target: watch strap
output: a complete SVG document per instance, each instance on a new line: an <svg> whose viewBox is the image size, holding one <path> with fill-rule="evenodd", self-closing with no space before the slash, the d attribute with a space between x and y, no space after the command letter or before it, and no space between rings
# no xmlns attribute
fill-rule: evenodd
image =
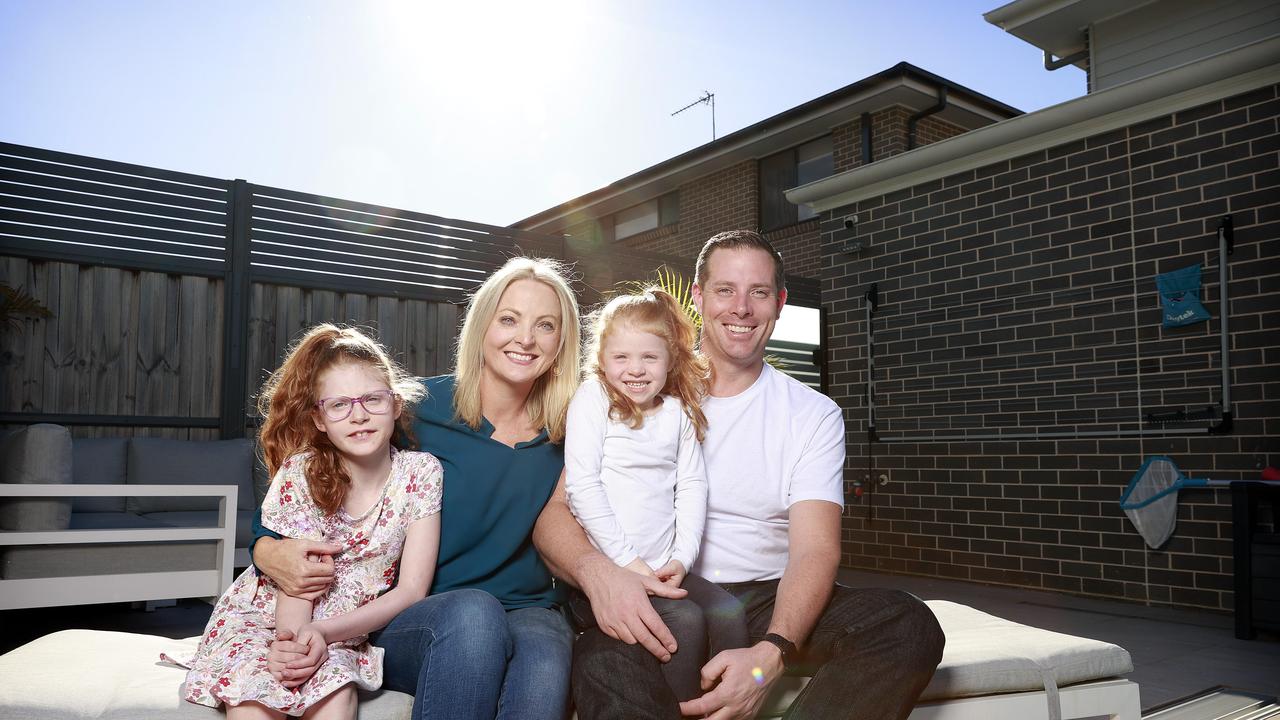
<svg viewBox="0 0 1280 720"><path fill-rule="evenodd" d="M790 666L795 659L798 651L796 645L786 638L776 633L767 633L762 638L763 641L768 642L774 645L779 649L784 668Z"/></svg>

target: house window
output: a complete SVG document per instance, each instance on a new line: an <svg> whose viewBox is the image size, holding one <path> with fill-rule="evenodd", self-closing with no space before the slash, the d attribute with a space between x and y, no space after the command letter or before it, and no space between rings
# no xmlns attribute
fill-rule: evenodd
<svg viewBox="0 0 1280 720"><path fill-rule="evenodd" d="M760 225L763 231L773 230L816 217L817 213L805 207L799 207L787 201L784 194L786 190L833 175L834 166L831 136L826 136L762 159L759 164L760 210Z"/></svg>
<svg viewBox="0 0 1280 720"><path fill-rule="evenodd" d="M679 209L677 192L668 194L626 209L614 214L614 239L622 239L664 226L674 224L678 219Z"/></svg>

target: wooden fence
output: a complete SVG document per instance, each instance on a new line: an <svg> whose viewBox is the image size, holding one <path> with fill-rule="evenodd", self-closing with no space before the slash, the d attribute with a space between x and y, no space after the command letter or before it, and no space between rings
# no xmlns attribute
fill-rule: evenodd
<svg viewBox="0 0 1280 720"><path fill-rule="evenodd" d="M613 248L570 245L564 238L257 185L241 180L228 181L0 142L0 281L30 293L55 315L51 320L27 320L23 329L0 329L0 426L50 421L74 426L78 435L145 434L189 438L235 437L244 435L254 392L300 330L316 322L333 321L369 326L412 372L423 376L448 372L465 295L509 257L524 252L574 263L580 302L592 305L618 282L645 278L662 265L690 273L692 261ZM818 307L815 281L788 277L792 302ZM822 377L816 367L805 369L807 382Z"/></svg>

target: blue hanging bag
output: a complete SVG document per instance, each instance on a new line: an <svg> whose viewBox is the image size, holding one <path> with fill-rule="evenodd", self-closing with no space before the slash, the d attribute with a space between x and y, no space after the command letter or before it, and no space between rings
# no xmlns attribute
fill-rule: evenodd
<svg viewBox="0 0 1280 720"><path fill-rule="evenodd" d="M1161 301L1163 313L1163 327L1167 328L1180 327L1208 320L1211 314L1200 303L1200 281L1201 267L1199 263L1181 269L1157 275L1156 282Z"/></svg>

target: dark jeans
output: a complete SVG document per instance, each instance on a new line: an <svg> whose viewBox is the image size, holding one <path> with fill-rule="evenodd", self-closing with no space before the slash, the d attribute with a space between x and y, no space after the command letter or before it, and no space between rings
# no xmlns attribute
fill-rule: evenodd
<svg viewBox="0 0 1280 720"><path fill-rule="evenodd" d="M784 716L794 720L905 720L941 660L944 636L932 612L916 597L898 590L857 589L838 586L789 674L814 675ZM582 720L609 720L627 718L674 720L680 717L676 698L663 681L659 661L641 646L621 643L593 630L579 638L574 649L572 683L574 700ZM745 605L751 643L759 642L771 622L778 581L727 584L722 587Z"/></svg>
<svg viewBox="0 0 1280 720"><path fill-rule="evenodd" d="M749 638L743 603L719 586L696 575L688 574L681 585L689 593L684 599L650 598L653 607L676 639L678 649L669 662L661 665L661 673L678 702L700 697L700 670L707 660L723 650L745 647ZM568 605L577 629L602 634L596 627L594 615L586 597L576 590Z"/></svg>

